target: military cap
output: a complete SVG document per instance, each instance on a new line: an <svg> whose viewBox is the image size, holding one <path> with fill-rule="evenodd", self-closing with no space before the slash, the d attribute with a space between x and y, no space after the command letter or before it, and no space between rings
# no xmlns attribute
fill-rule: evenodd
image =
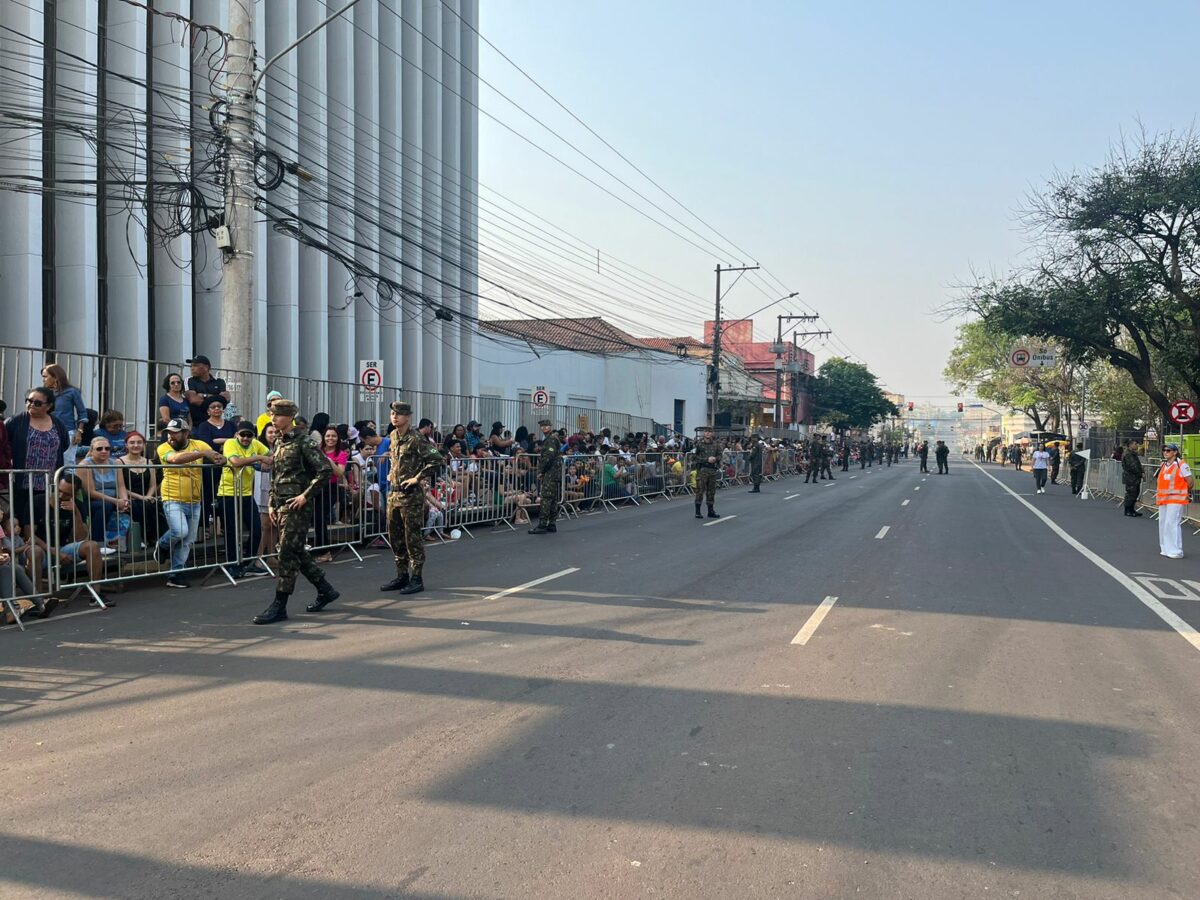
<svg viewBox="0 0 1200 900"><path fill-rule="evenodd" d="M412 408L410 403L402 401L395 401L390 404L391 411L399 415L412 415Z"/></svg>
<svg viewBox="0 0 1200 900"><path fill-rule="evenodd" d="M272 401L271 410L273 415L294 417L298 412L298 405L293 401L281 398Z"/></svg>
<svg viewBox="0 0 1200 900"><path fill-rule="evenodd" d="M538 421L538 425L540 426L553 427L553 422L549 419L542 419Z"/></svg>

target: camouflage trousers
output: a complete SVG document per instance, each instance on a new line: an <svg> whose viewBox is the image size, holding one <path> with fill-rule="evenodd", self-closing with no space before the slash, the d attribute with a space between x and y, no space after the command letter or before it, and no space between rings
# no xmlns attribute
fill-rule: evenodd
<svg viewBox="0 0 1200 900"><path fill-rule="evenodd" d="M703 498L710 505L714 504L718 476L717 469L705 467L696 470L696 485L695 504L700 504Z"/></svg>
<svg viewBox="0 0 1200 900"><path fill-rule="evenodd" d="M750 473L751 481L754 486L760 486L763 477L761 464L756 467L752 465L750 468Z"/></svg>
<svg viewBox="0 0 1200 900"><path fill-rule="evenodd" d="M388 539L393 551L397 575L410 574L414 577L421 577L425 558L424 534L425 514L424 494L417 494L418 502L389 502L387 509Z"/></svg>
<svg viewBox="0 0 1200 900"><path fill-rule="evenodd" d="M278 546L278 574L277 591L288 594L293 592L298 572L315 585L325 578L323 571L314 561L310 552L305 548L313 511L311 501L299 510L290 510L285 505L275 511L280 535Z"/></svg>
<svg viewBox="0 0 1200 900"><path fill-rule="evenodd" d="M561 473L557 471L552 471L543 476L541 481L539 519L543 525L556 524L561 498Z"/></svg>

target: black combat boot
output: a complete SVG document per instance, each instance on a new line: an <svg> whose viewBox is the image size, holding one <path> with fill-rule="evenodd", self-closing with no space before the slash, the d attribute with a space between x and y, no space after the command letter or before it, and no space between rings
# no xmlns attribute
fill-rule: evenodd
<svg viewBox="0 0 1200 900"><path fill-rule="evenodd" d="M380 591L402 590L409 582L409 575L407 571L398 575L390 581L380 586Z"/></svg>
<svg viewBox="0 0 1200 900"><path fill-rule="evenodd" d="M695 507L695 518L704 518L704 517L701 511L701 504L696 502Z"/></svg>
<svg viewBox="0 0 1200 900"><path fill-rule="evenodd" d="M713 505L709 503L707 517L715 519L720 518L720 514L716 512Z"/></svg>
<svg viewBox="0 0 1200 900"><path fill-rule="evenodd" d="M286 607L288 602L289 594L277 591L271 604L261 613L254 617L253 623L259 625L270 624L288 619Z"/></svg>
<svg viewBox="0 0 1200 900"><path fill-rule="evenodd" d="M549 528L540 522L533 528L528 530L528 534L544 534L549 532Z"/></svg>
<svg viewBox="0 0 1200 900"><path fill-rule="evenodd" d="M399 592L403 595L409 595L421 592L425 589L421 575L415 575L410 578L409 583Z"/></svg>
<svg viewBox="0 0 1200 900"><path fill-rule="evenodd" d="M760 489L759 485L754 485L750 491L747 492L752 493L757 493L761 492Z"/></svg>
<svg viewBox="0 0 1200 900"><path fill-rule="evenodd" d="M557 528L555 523L550 523L545 526L546 532L551 533L557 533Z"/></svg>
<svg viewBox="0 0 1200 900"><path fill-rule="evenodd" d="M329 604L338 599L340 595L338 591L323 578L315 587L317 588L317 596L313 603L306 606L306 611L311 612L318 612L322 610Z"/></svg>

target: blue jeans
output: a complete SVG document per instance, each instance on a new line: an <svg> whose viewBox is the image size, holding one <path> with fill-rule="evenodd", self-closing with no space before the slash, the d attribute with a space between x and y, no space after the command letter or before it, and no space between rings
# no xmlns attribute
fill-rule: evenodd
<svg viewBox="0 0 1200 900"><path fill-rule="evenodd" d="M192 546L196 540L201 516L202 505L200 502L190 503L175 501L164 501L163 509L170 531L160 540L159 545L165 549L171 549L171 572L178 571L184 568Z"/></svg>

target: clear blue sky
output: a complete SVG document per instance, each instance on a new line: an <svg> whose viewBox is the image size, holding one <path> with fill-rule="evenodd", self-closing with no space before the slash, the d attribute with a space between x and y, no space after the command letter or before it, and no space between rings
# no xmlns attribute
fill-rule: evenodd
<svg viewBox="0 0 1200 900"><path fill-rule="evenodd" d="M1058 171L1097 165L1121 132L1188 128L1196 115L1193 42L1200 31L1200 3L1034 2L711 2L707 0L481 0L482 32L630 159L818 310L838 335L891 389L917 397L947 394L940 373L953 339L953 323L939 323L933 313L973 271L1003 271L1019 260L1025 241L1015 215L1027 193ZM617 299L603 300L581 288L556 308L568 315L589 308L636 332L701 334L702 317L711 315L714 264L738 261L737 253L704 252L660 229L486 118L481 118L481 181L612 255L696 294L691 301L672 301L616 286ZM480 58L481 75L615 173L699 231L705 230L608 151L485 46ZM659 219L666 219L482 85L479 100L485 109ZM746 315L771 300L743 281L727 296L728 315ZM544 298L553 292L543 281L493 268L498 280ZM774 312L804 310L793 300L755 318L761 336L774 334ZM587 266L555 261L585 280Z"/></svg>

